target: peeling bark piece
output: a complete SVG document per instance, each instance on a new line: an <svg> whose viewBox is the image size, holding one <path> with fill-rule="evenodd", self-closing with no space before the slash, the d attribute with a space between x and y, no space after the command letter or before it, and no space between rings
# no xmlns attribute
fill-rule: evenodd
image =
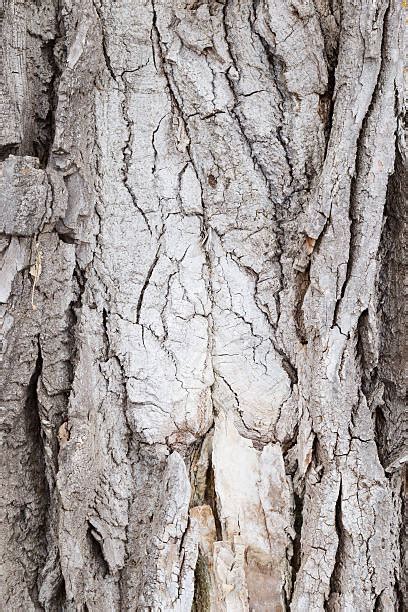
<svg viewBox="0 0 408 612"><path fill-rule="evenodd" d="M266 445L261 452L255 449L251 441L240 436L233 423L231 415L218 417L215 426L213 456L218 511L224 543L218 545L217 559L214 560L215 570L219 580L224 580L220 588L225 590L225 609L229 610L240 601L238 609L263 609L269 605L283 610L289 575L288 559L291 555L290 545L292 496L285 472L280 444ZM225 571L236 564L241 566L245 581L234 595L230 594L237 586L236 580ZM225 555L231 555L231 561L227 562ZM235 604L227 602L234 597Z"/></svg>

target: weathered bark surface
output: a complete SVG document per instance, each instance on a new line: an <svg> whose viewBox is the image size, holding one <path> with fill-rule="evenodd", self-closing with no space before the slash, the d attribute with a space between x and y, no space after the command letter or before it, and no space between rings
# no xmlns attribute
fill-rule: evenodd
<svg viewBox="0 0 408 612"><path fill-rule="evenodd" d="M253 0L44 0L40 3L4 0L1 6L0 189L2 357L2 422L4 457L2 472L2 610L93 611L140 610L217 611L403 610L403 471L407 456L406 436L408 252L402 72L404 11L398 0Z"/></svg>

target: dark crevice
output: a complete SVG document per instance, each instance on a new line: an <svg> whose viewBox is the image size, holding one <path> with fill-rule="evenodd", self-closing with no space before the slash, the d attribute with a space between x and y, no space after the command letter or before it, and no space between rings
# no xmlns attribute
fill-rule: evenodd
<svg viewBox="0 0 408 612"><path fill-rule="evenodd" d="M30 103L32 104L31 112L33 119L30 130L24 135L23 140L20 146L19 153L25 155L32 155L38 158L40 163L40 167L45 168L50 158L54 141L55 129L56 111L58 100L58 88L62 72L59 63L56 50L61 39L61 34L59 30L60 22L58 13L59 9L56 8L54 27L54 37L50 40L41 40L41 49L42 63L48 67L48 71L51 75L48 79L43 79L42 84L43 95L46 100L47 111L44 116L41 111L36 111L33 103L38 101L38 90L32 91Z"/></svg>
<svg viewBox="0 0 408 612"><path fill-rule="evenodd" d="M10 83L5 83L6 97L12 99L14 108L11 112L13 117L4 116L4 120L17 121L19 125L19 135L10 137L16 141L4 143L0 148L0 161L4 161L9 155L32 156L39 158L40 168L45 168L51 152L55 129L55 120L56 95L60 74L54 51L59 34L59 10L58 3L51 3L47 9L41 8L39 3L23 3L13 18L12 4L4 13L5 23L1 20L0 29L11 28L15 39L20 28L13 24L13 20L24 19L24 37L17 44L17 48L7 49L7 43L3 49L3 68L9 72ZM23 62L17 70L14 63L10 64L7 54L18 54L19 45L24 45ZM42 34L38 33L29 25L39 19L44 19L46 33ZM25 82L24 91L16 98L17 92L20 88L19 78Z"/></svg>
<svg viewBox="0 0 408 612"><path fill-rule="evenodd" d="M357 341L356 350L357 356L360 361L360 368L363 375L363 390L367 396L369 389L369 379L372 375L372 370L374 371L374 367L375 357L370 350L370 335L371 329L368 309L365 309L360 315L357 324Z"/></svg>
<svg viewBox="0 0 408 612"><path fill-rule="evenodd" d="M291 386L298 383L298 373L296 367L292 364L288 358L281 349L275 346L275 350L280 356L282 360L282 367L287 374L291 382Z"/></svg>
<svg viewBox="0 0 408 612"><path fill-rule="evenodd" d="M407 375L408 353L408 328L406 314L406 305L408 301L408 210L406 204L406 195L408 191L408 172L403 145L398 132L396 139L396 151L394 169L388 184L384 217L385 221L381 238L379 253L380 257L380 268L377 287L378 299L377 315L379 323L379 338L378 377L379 385L383 386L383 403L375 409L375 436L379 457L392 486L395 491L396 502L400 507L400 528L399 537L400 559L400 574L395 576L394 590L396 599L396 608L402 612L408 609L408 565L405 558L408 539L407 466L400 463L407 451ZM401 131L406 116L399 117ZM399 113L398 105L395 110L397 117Z"/></svg>
<svg viewBox="0 0 408 612"><path fill-rule="evenodd" d="M383 607L381 599L382 599L382 595L384 591L384 588L376 597L374 604L373 609L374 612L380 611L381 612L383 611Z"/></svg>
<svg viewBox="0 0 408 612"><path fill-rule="evenodd" d="M397 148L394 174L390 178L387 193L385 216L386 220L381 238L380 251L381 266L378 281L378 316L380 323L380 347L378 365L378 378L380 383L384 385L383 403L377 413L376 443L384 466L390 465L403 455L406 448L406 395L407 391L406 378L408 359L408 327L406 321L406 304L408 300L408 214L405 195L408 191L408 173L407 168Z"/></svg>
<svg viewBox="0 0 408 612"><path fill-rule="evenodd" d="M342 519L342 510L341 506L342 498L342 482L340 482L339 492L335 508L335 527L338 540L333 570L330 579L330 592L329 596L325 602L324 607L325 610L330 611L334 609L331 601L333 594L341 594L341 574L343 565L344 551L344 539L345 537Z"/></svg>
<svg viewBox="0 0 408 612"><path fill-rule="evenodd" d="M316 482L320 482L324 474L324 461L322 455L324 456L324 449L322 453L322 448L319 442L319 437L315 434L313 439L311 457L311 462L315 471Z"/></svg>
<svg viewBox="0 0 408 612"><path fill-rule="evenodd" d="M199 551L194 574L194 594L192 608L192 612L203 612L210 609L211 597L210 598L211 585L209 569L205 558ZM222 541L222 529L217 507L217 501L215 487L215 477L212 462L211 451L208 457L208 464L205 476L205 486L203 498L196 498L195 502L200 505L205 504L210 507L214 518L216 541ZM213 428L212 428L201 438L199 446L196 446L195 452L199 457L204 441Z"/></svg>
<svg viewBox="0 0 408 612"><path fill-rule="evenodd" d="M207 564L200 551L199 551L196 565L194 573L194 594L191 612L207 612L211 607L211 599L210 595L211 585L209 572Z"/></svg>
<svg viewBox="0 0 408 612"><path fill-rule="evenodd" d="M67 233L67 234L62 233L60 229L60 228L59 228L55 230L57 233L60 241L66 244L75 244L75 238L71 235Z"/></svg>
<svg viewBox="0 0 408 612"><path fill-rule="evenodd" d="M136 310L136 323L140 323L140 317L144 296L146 290L149 284L151 277L159 259L160 245L159 246L153 261L147 272L144 283L141 289L138 300Z"/></svg>
<svg viewBox="0 0 408 612"><path fill-rule="evenodd" d="M104 578L109 574L109 566L104 556L103 551L102 537L101 536L90 522L88 522L88 526L87 537L89 548L93 559L96 563Z"/></svg>
<svg viewBox="0 0 408 612"><path fill-rule="evenodd" d="M83 295L85 291L87 280L86 276L83 271L79 266L77 262L73 271L74 294L76 298L70 305L73 316L73 321L75 324L79 324L78 314L83 304Z"/></svg>
<svg viewBox="0 0 408 612"><path fill-rule="evenodd" d="M61 76L61 70L55 57L55 46L58 38L55 38L44 46L44 52L46 53L49 63L52 68L52 77L47 87L48 105L48 112L40 127L42 136L38 143L34 143L36 155L39 159L42 166L46 166L50 158L55 135L56 115L58 100L58 88Z"/></svg>
<svg viewBox="0 0 408 612"><path fill-rule="evenodd" d="M210 458L209 463L206 475L206 485L205 489L204 502L211 507L214 518L216 530L216 535L217 541L222 541L222 530L221 523L219 517L217 505L217 500L215 488L215 477L211 457Z"/></svg>
<svg viewBox="0 0 408 612"><path fill-rule="evenodd" d="M301 547L302 537L303 515L303 508L304 500L303 496L294 492L294 526L295 536L293 542L293 554L290 562L292 571L291 582L291 592L290 597L293 598L297 575L301 565Z"/></svg>
<svg viewBox="0 0 408 612"><path fill-rule="evenodd" d="M399 612L405 612L408 608L408 564L406 558L406 554L408 539L408 467L406 463L402 468L401 473L401 489L399 493L401 501L401 527L399 537L401 575L395 577L395 584L396 598Z"/></svg>
<svg viewBox="0 0 408 612"><path fill-rule="evenodd" d="M377 450L381 464L385 467L385 456L384 451L386 447L387 431L387 421L382 406L377 406L375 410L374 420L375 436Z"/></svg>
<svg viewBox="0 0 408 612"><path fill-rule="evenodd" d="M104 354L105 361L107 361L111 355L110 354L110 344L108 328L108 313L107 311L104 307L102 310L102 322L103 338L103 342L105 350L105 356Z"/></svg>
<svg viewBox="0 0 408 612"><path fill-rule="evenodd" d="M335 102L334 98L335 82L335 68L328 70L328 78L327 89L324 95L319 96L319 115L322 120L324 126L325 144L325 152L324 150L323 160L326 159L330 137L333 125L334 112Z"/></svg>
<svg viewBox="0 0 408 612"><path fill-rule="evenodd" d="M60 611L64 611L66 604L66 593L65 580L61 574L61 580L56 588L53 600L54 609Z"/></svg>
<svg viewBox="0 0 408 612"><path fill-rule="evenodd" d="M307 333L304 320L303 305L304 299L310 284L310 259L309 261L306 270L302 272L297 270L294 280L295 286L294 313L293 312L296 334L301 344L304 345L308 344Z"/></svg>
<svg viewBox="0 0 408 612"><path fill-rule="evenodd" d="M83 293L84 295L87 280L86 276L77 263L76 264L73 273L72 279L74 300L70 304L68 312L68 322L67 331L70 355L69 366L69 383L71 387L75 374L75 370L79 360L79 347L77 341L77 333L80 320L80 315L83 304ZM68 395L67 397L67 405L68 403Z"/></svg>
<svg viewBox="0 0 408 612"><path fill-rule="evenodd" d="M50 503L50 494L46 474L46 470L40 413L40 409L38 397L38 386L43 366L43 359L39 339L37 339L38 349L35 366L27 388L26 399L24 407L24 418L26 439L27 457L26 468L30 475L31 485L38 500L39 514L35 522L28 525L28 529L36 529L37 543L37 551L40 558L37 565L37 579L30 584L28 588L32 602L41 609L38 597L38 578L45 563L46 557L46 535L47 513ZM25 524L28 519L25 510L26 506L22 506L20 520Z"/></svg>
<svg viewBox="0 0 408 612"><path fill-rule="evenodd" d="M6 160L10 155L18 155L19 149L19 145L17 144L6 144L8 145L0 146L0 162L2 162Z"/></svg>
<svg viewBox="0 0 408 612"><path fill-rule="evenodd" d="M102 48L106 66L111 77L115 82L116 80L116 76L112 67L109 55L107 51L107 47L106 40L105 36L103 32L104 27L102 24Z"/></svg>
<svg viewBox="0 0 408 612"><path fill-rule="evenodd" d="M326 159L329 141L333 125L335 98L336 72L339 56L339 48L341 28L341 24L336 24L336 37L331 30L326 31L322 23L320 23L325 47L325 54L327 62L327 72L328 76L327 83L327 88L324 94L319 96L319 109L318 111L324 125L325 143L325 148L323 160ZM333 9L330 10L333 16Z"/></svg>

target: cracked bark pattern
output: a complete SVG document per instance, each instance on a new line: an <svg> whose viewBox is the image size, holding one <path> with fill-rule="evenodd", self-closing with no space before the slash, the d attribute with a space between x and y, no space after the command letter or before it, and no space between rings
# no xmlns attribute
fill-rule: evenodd
<svg viewBox="0 0 408 612"><path fill-rule="evenodd" d="M402 74L404 10L396 0L331 1L231 0L47 0L41 3L4 0L0 7L1 50L0 55L0 220L2 351L2 437L6 460L2 469L2 607L6 610L88 611L139 610L217 611L401 610L408 605L404 588L404 470L406 461L407 301L407 183Z"/></svg>

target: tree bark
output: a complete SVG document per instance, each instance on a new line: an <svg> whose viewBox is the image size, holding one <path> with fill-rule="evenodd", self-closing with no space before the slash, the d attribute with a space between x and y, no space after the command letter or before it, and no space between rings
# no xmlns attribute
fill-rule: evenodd
<svg viewBox="0 0 408 612"><path fill-rule="evenodd" d="M61 611L359 611L404 609L404 466L407 458L406 435L408 253L402 71L403 29L408 13L398 0L207 0L3 0L1 7L0 189L2 357L2 425L4 453L2 507L3 609Z"/></svg>

